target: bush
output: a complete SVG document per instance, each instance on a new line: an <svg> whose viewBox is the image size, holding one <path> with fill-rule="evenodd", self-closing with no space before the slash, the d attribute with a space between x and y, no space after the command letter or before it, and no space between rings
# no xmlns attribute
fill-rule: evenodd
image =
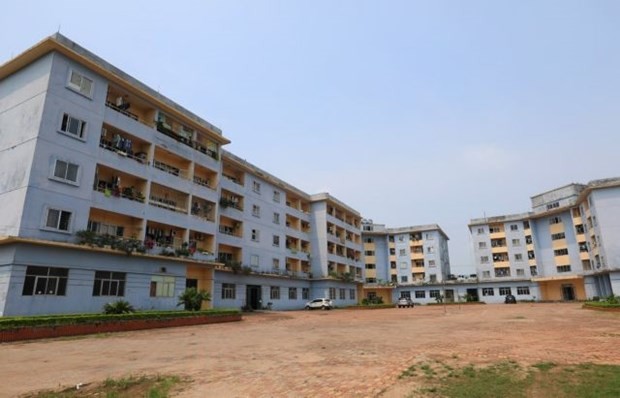
<svg viewBox="0 0 620 398"><path fill-rule="evenodd" d="M104 305L103 310L104 314L123 314L136 312L135 311L134 307L128 302L124 300L119 300L112 303L108 303Z"/></svg>
<svg viewBox="0 0 620 398"><path fill-rule="evenodd" d="M199 291L195 288L188 288L178 297L179 301L177 306L183 305L185 310L190 311L200 311L203 301L210 301L211 299L210 293L204 290Z"/></svg>

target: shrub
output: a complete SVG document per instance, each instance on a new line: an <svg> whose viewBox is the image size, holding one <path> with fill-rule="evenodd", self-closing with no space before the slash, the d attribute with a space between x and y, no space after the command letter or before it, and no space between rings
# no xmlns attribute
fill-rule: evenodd
<svg viewBox="0 0 620 398"><path fill-rule="evenodd" d="M177 306L183 305L185 310L190 311L200 311L203 301L210 301L211 299L210 293L204 290L199 291L195 288L188 288L178 297L179 301Z"/></svg>
<svg viewBox="0 0 620 398"><path fill-rule="evenodd" d="M104 314L123 314L136 312L135 311L134 307L128 302L124 300L119 300L114 302L105 304L103 310Z"/></svg>

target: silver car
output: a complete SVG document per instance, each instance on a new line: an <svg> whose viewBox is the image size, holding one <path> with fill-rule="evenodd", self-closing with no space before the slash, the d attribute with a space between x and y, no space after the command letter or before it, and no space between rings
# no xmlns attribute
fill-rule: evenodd
<svg viewBox="0 0 620 398"><path fill-rule="evenodd" d="M327 298L318 298L313 300L306 303L305 308L307 310L314 309L318 309L329 310L333 308L333 304L331 300Z"/></svg>

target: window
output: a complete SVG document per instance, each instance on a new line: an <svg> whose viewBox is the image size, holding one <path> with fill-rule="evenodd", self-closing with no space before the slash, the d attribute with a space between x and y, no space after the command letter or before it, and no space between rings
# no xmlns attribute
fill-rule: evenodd
<svg viewBox="0 0 620 398"><path fill-rule="evenodd" d="M401 276L401 282L403 283L407 283L408 281L408 276Z"/></svg>
<svg viewBox="0 0 620 398"><path fill-rule="evenodd" d="M499 294L500 296L504 296L507 295L512 294L511 292L511 288L509 287L499 287Z"/></svg>
<svg viewBox="0 0 620 398"><path fill-rule="evenodd" d="M236 288L235 284L226 283L222 283L222 293L221 298L224 299L235 299L236 297Z"/></svg>
<svg viewBox="0 0 620 398"><path fill-rule="evenodd" d="M256 181L253 181L253 191L260 194L260 192L261 184Z"/></svg>
<svg viewBox="0 0 620 398"><path fill-rule="evenodd" d="M67 87L91 99L94 85L93 80L74 70L70 70L69 77L67 84Z"/></svg>
<svg viewBox="0 0 620 398"><path fill-rule="evenodd" d="M415 291L415 298L425 298L426 296L426 292L424 291Z"/></svg>
<svg viewBox="0 0 620 398"><path fill-rule="evenodd" d="M85 135L86 129L86 122L82 120L76 118L64 112L62 119L60 130L61 132L78 138L83 140Z"/></svg>
<svg viewBox="0 0 620 398"><path fill-rule="evenodd" d="M482 295L485 296L494 296L494 288L482 288Z"/></svg>
<svg viewBox="0 0 620 398"><path fill-rule="evenodd" d="M26 270L22 295L28 296L35 295L49 295L64 296L66 293L66 289L68 277L68 269L66 268L45 267L35 266L28 266Z"/></svg>
<svg viewBox="0 0 620 398"><path fill-rule="evenodd" d="M428 248L427 246L427 253L435 253L435 248L433 246L429 246Z"/></svg>
<svg viewBox="0 0 620 398"><path fill-rule="evenodd" d="M512 239L512 245L515 246L520 246L520 239Z"/></svg>
<svg viewBox="0 0 620 398"><path fill-rule="evenodd" d="M485 264L489 263L489 256L481 256L480 258L480 262L481 264Z"/></svg>
<svg viewBox="0 0 620 398"><path fill-rule="evenodd" d="M371 250L366 250L364 253L365 256L374 256L375 254L375 252Z"/></svg>
<svg viewBox="0 0 620 398"><path fill-rule="evenodd" d="M428 240L432 240L434 239L434 235L431 233L426 233L425 235L425 239Z"/></svg>
<svg viewBox="0 0 620 398"><path fill-rule="evenodd" d="M409 291L401 291L400 294L400 298L411 298L411 292Z"/></svg>
<svg viewBox="0 0 620 398"><path fill-rule="evenodd" d="M275 246L279 247L280 245L280 236L276 235L273 235L273 246Z"/></svg>
<svg viewBox="0 0 620 398"><path fill-rule="evenodd" d="M516 269L516 275L519 276L525 276L525 270L523 269Z"/></svg>
<svg viewBox="0 0 620 398"><path fill-rule="evenodd" d="M429 267L435 267L435 260L429 260L428 263Z"/></svg>
<svg viewBox="0 0 620 398"><path fill-rule="evenodd" d="M252 241L254 241L258 242L260 237L259 230L255 229L252 229L251 232L251 237Z"/></svg>
<svg viewBox="0 0 620 398"><path fill-rule="evenodd" d="M48 209L46 222L45 225L47 228L54 229L60 231L69 231L70 224L71 218L72 213L67 211L56 209Z"/></svg>
<svg viewBox="0 0 620 398"><path fill-rule="evenodd" d="M289 287L288 290L288 296L289 300L296 300L297 298L297 288L293 287Z"/></svg>
<svg viewBox="0 0 620 398"><path fill-rule="evenodd" d="M530 269L530 274L533 276L537 276L537 267L535 266L531 266Z"/></svg>
<svg viewBox="0 0 620 398"><path fill-rule="evenodd" d="M484 234L484 228L477 228L477 232L479 235Z"/></svg>
<svg viewBox="0 0 620 398"><path fill-rule="evenodd" d="M389 249L390 255L394 255L396 254L395 249L396 248L391 248Z"/></svg>
<svg viewBox="0 0 620 398"><path fill-rule="evenodd" d="M395 261L391 261L390 263L390 267L391 269L395 269L397 268L396 263Z"/></svg>
<svg viewBox="0 0 620 398"><path fill-rule="evenodd" d="M54 167L54 171L53 175L54 179L61 180L67 182L73 183L77 183L79 165L71 163L60 160L56 160Z"/></svg>
<svg viewBox="0 0 620 398"><path fill-rule="evenodd" d="M339 299L341 300L345 300L346 298L346 289L342 288L340 288L339 291Z"/></svg>
<svg viewBox="0 0 620 398"><path fill-rule="evenodd" d="M486 249L487 247L487 243L485 242L479 242L478 244L478 248L481 249Z"/></svg>
<svg viewBox="0 0 620 398"><path fill-rule="evenodd" d="M500 227L494 226L496 227L489 227L489 232L492 234L496 233L500 233L501 231Z"/></svg>
<svg viewBox="0 0 620 398"><path fill-rule="evenodd" d="M529 235L525 237L526 244L532 244L533 240L532 242L532 238L531 235Z"/></svg>
<svg viewBox="0 0 620 398"><path fill-rule="evenodd" d="M554 256L559 256L568 255L568 249L564 248L565 249L560 249L554 250Z"/></svg>
<svg viewBox="0 0 620 398"><path fill-rule="evenodd" d="M557 216L555 217L551 217L549 220L550 225L552 225L562 223L562 221L561 217Z"/></svg>
<svg viewBox="0 0 620 398"><path fill-rule="evenodd" d="M175 277L167 276L152 276L150 284L150 297L174 297Z"/></svg>
<svg viewBox="0 0 620 398"><path fill-rule="evenodd" d="M278 286L271 286L270 289L270 299L277 300L281 299L280 298L280 287Z"/></svg>
<svg viewBox="0 0 620 398"><path fill-rule="evenodd" d="M278 202L279 204L280 200L280 192L274 190L273 193L273 200L274 202Z"/></svg>
<svg viewBox="0 0 620 398"><path fill-rule="evenodd" d="M273 223L276 224L280 224L280 214L278 213L273 213Z"/></svg>
<svg viewBox="0 0 620 398"><path fill-rule="evenodd" d="M333 300L337 299L336 298L336 288L330 287L329 290L329 298Z"/></svg>
<svg viewBox="0 0 620 398"><path fill-rule="evenodd" d="M354 289L349 289L349 296L350 300L355 300L356 298L356 290Z"/></svg>
<svg viewBox="0 0 620 398"><path fill-rule="evenodd" d="M546 208L548 209L546 210L551 210L555 208L559 208L559 202L552 202L554 203L547 204Z"/></svg>
<svg viewBox="0 0 620 398"><path fill-rule="evenodd" d="M530 251L532 250L528 251L528 259L532 260L535 259L535 255L534 251Z"/></svg>
<svg viewBox="0 0 620 398"><path fill-rule="evenodd" d="M524 221L523 223L523 227L524 229L528 229L530 228L530 224L529 221Z"/></svg>
<svg viewBox="0 0 620 398"><path fill-rule="evenodd" d="M551 236L552 240L556 240L565 239L565 233L563 232L559 233L553 234Z"/></svg>
<svg viewBox="0 0 620 398"><path fill-rule="evenodd" d="M431 283L435 283L437 282L437 278L436 274L430 274L429 277L429 282Z"/></svg>
<svg viewBox="0 0 620 398"><path fill-rule="evenodd" d="M523 259L523 258L522 254L518 253L514 255L515 262L516 261L522 261Z"/></svg>
<svg viewBox="0 0 620 398"><path fill-rule="evenodd" d="M373 238L364 238L364 242L367 243L373 243Z"/></svg>
<svg viewBox="0 0 620 398"><path fill-rule="evenodd" d="M429 295L430 298L437 298L441 296L440 294L440 290L430 290Z"/></svg>
<svg viewBox="0 0 620 398"><path fill-rule="evenodd" d="M518 231L518 225L516 224L511 224L510 226L510 230L513 231Z"/></svg>
<svg viewBox="0 0 620 398"><path fill-rule="evenodd" d="M366 265L365 263L365 268L368 269L376 269L376 264L372 263L367 263Z"/></svg>
<svg viewBox="0 0 620 398"><path fill-rule="evenodd" d="M562 265L564 266L559 266L557 267L557 271L558 273L569 272L571 271L571 266L569 265Z"/></svg>
<svg viewBox="0 0 620 398"><path fill-rule="evenodd" d="M124 290L126 278L126 273L121 272L96 271L95 276L92 296L116 296L120 297L124 296Z"/></svg>
<svg viewBox="0 0 620 398"><path fill-rule="evenodd" d="M368 284L372 284L376 283L376 278L372 277L367 277L366 279L366 283Z"/></svg>
<svg viewBox="0 0 620 398"><path fill-rule="evenodd" d="M490 271L486 270L488 271L483 271L482 273L482 277L485 278L490 278L491 274L490 276Z"/></svg>
<svg viewBox="0 0 620 398"><path fill-rule="evenodd" d="M258 267L259 265L259 256L254 254L253 253L250 257L250 265L254 267Z"/></svg>
<svg viewBox="0 0 620 398"><path fill-rule="evenodd" d="M280 268L280 259L278 258L273 258L272 261L272 267L277 270L278 269Z"/></svg>
<svg viewBox="0 0 620 398"><path fill-rule="evenodd" d="M518 286L517 289L517 295L528 295L530 294L530 290L528 286Z"/></svg>
<svg viewBox="0 0 620 398"><path fill-rule="evenodd" d="M304 287L303 289L302 287L302 299L304 300L308 300L309 298L309 288Z"/></svg>
<svg viewBox="0 0 620 398"><path fill-rule="evenodd" d="M510 277L511 275L511 273L510 268L497 268L493 271L495 271L495 277Z"/></svg>
<svg viewBox="0 0 620 398"><path fill-rule="evenodd" d="M406 254L406 249L400 249L399 252L399 256L405 256Z"/></svg>
<svg viewBox="0 0 620 398"><path fill-rule="evenodd" d="M252 208L252 215L255 217L259 217L260 219L260 206L256 205L253 205Z"/></svg>
<svg viewBox="0 0 620 398"><path fill-rule="evenodd" d="M408 267L408 263L406 262L401 262L400 265L400 269L407 269Z"/></svg>

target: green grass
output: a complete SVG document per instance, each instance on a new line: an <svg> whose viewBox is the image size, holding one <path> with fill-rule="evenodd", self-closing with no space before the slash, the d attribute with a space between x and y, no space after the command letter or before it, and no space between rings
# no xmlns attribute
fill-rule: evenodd
<svg viewBox="0 0 620 398"><path fill-rule="evenodd" d="M115 379L108 378L104 382L93 385L86 385L79 389L73 387L60 391L44 391L31 394L24 396L27 398L75 398L94 397L117 398L145 397L150 398L165 398L169 397L171 389L183 381L179 376L167 376L157 375L155 376L132 376Z"/></svg>
<svg viewBox="0 0 620 398"><path fill-rule="evenodd" d="M620 398L620 366L587 364L571 365L561 365L551 362L541 362L528 367L509 361L502 362L486 366L469 365L458 368L454 368L438 361L421 363L418 369L423 371L423 374L413 372L415 365L410 366L399 378L407 377L409 381L417 385L417 389L411 392L410 396L457 398L493 398L498 397L515 398L535 396L539 397L570 398Z"/></svg>

